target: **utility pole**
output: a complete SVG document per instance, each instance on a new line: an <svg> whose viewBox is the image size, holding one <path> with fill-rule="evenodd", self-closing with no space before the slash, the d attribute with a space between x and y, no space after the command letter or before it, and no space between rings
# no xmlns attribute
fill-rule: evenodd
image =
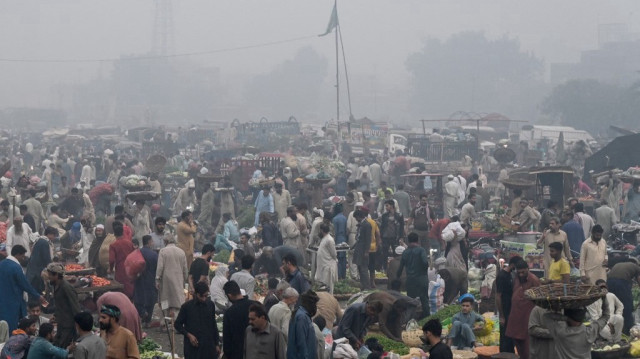
<svg viewBox="0 0 640 359"><path fill-rule="evenodd" d="M174 32L173 25L172 0L154 0L155 4L155 13L152 43L152 54L160 56L165 56L172 53L174 49Z"/></svg>

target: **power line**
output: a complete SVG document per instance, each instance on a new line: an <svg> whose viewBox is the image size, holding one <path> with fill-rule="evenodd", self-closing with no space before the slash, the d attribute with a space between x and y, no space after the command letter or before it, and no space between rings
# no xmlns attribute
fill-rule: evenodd
<svg viewBox="0 0 640 359"><path fill-rule="evenodd" d="M152 60L156 59L173 58L195 56L209 55L219 53L238 51L271 46L304 40L313 38L317 38L317 34L308 36L294 38L250 45L213 50L178 54L158 55L138 56L118 58L90 59L24 59L0 58L0 62L29 63L94 63L103 62L126 61Z"/></svg>

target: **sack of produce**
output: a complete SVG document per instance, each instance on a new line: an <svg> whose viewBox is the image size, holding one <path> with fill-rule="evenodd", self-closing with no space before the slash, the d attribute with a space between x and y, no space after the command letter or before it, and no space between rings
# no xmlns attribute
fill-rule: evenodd
<svg viewBox="0 0 640 359"><path fill-rule="evenodd" d="M124 263L126 275L133 280L137 279L140 274L145 270L146 263L140 249L136 249L127 256Z"/></svg>

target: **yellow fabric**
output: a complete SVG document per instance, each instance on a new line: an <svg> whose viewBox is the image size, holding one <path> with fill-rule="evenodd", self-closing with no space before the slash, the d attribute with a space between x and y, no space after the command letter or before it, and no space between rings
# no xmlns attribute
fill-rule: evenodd
<svg viewBox="0 0 640 359"><path fill-rule="evenodd" d="M570 274L570 266L567 260L562 257L560 260L552 262L549 269L549 273L548 278L551 280L561 280L564 274Z"/></svg>
<svg viewBox="0 0 640 359"><path fill-rule="evenodd" d="M370 253L375 252L377 251L377 247L376 234L378 230L378 226L376 222L372 219L367 217L367 220L370 224L372 228L371 240Z"/></svg>

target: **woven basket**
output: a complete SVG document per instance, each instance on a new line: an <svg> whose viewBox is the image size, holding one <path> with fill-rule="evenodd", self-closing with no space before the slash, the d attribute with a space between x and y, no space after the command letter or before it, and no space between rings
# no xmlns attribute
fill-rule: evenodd
<svg viewBox="0 0 640 359"><path fill-rule="evenodd" d="M167 159L163 156L158 154L154 154L147 159L146 164L145 166L148 171L152 173L157 173L161 172L164 168L167 162Z"/></svg>
<svg viewBox="0 0 640 359"><path fill-rule="evenodd" d="M525 297L533 302L537 305L544 308L553 310L566 309L578 309L583 308L593 303L607 294L598 287L584 284L571 284L553 283L555 284L544 285L530 289L525 292Z"/></svg>
<svg viewBox="0 0 640 359"><path fill-rule="evenodd" d="M402 341L409 347L421 347L423 343L421 339L419 339L423 336L423 332L420 328L419 330L405 331L402 332Z"/></svg>

